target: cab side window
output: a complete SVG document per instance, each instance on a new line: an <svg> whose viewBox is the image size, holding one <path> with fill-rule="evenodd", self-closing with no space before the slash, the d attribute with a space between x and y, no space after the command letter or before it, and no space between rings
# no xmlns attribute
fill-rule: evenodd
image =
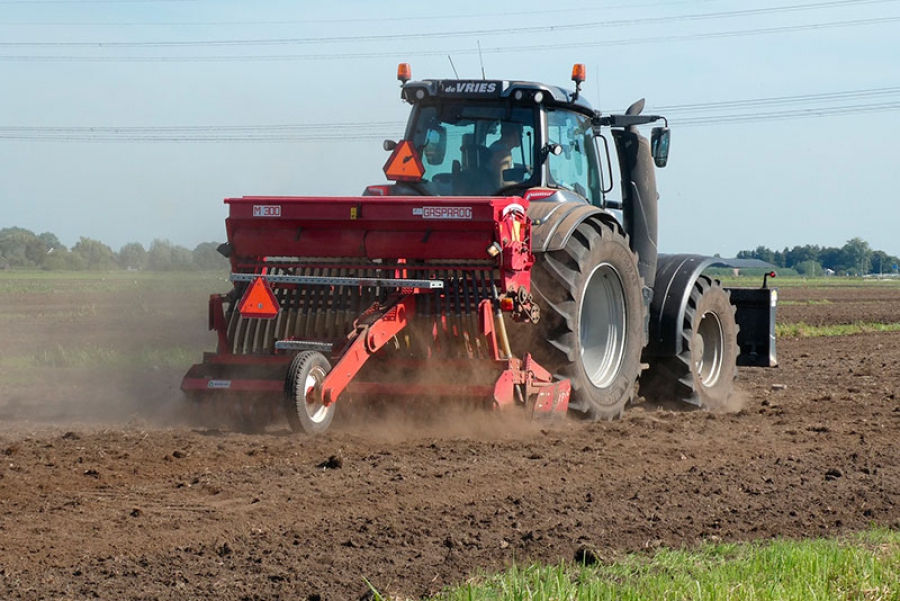
<svg viewBox="0 0 900 601"><path fill-rule="evenodd" d="M602 197L595 140L590 117L565 110L548 110L547 115L548 132L547 143L560 145L563 151L557 156L551 153L548 157L550 184L573 191L599 207L602 203Z"/></svg>

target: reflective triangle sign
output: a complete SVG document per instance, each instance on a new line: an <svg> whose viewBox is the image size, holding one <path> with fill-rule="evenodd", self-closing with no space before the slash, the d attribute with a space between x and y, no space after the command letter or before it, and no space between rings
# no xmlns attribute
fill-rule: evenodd
<svg viewBox="0 0 900 601"><path fill-rule="evenodd" d="M410 141L403 140L396 147L384 167L384 171L387 179L395 181L420 181L425 173L425 168L418 153Z"/></svg>
<svg viewBox="0 0 900 601"><path fill-rule="evenodd" d="M242 316L246 318L253 318L272 319L279 313L279 306L276 297L269 286L262 277L257 277L248 288L243 296L239 305L239 311Z"/></svg>

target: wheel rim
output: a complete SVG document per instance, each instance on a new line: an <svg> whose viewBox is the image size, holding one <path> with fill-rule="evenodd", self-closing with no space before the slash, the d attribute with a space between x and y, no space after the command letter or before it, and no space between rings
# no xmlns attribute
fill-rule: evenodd
<svg viewBox="0 0 900 601"><path fill-rule="evenodd" d="M601 388L608 387L618 374L623 361L626 345L626 316L625 295L621 278L614 267L606 263L602 263L594 268L587 281L578 314L580 318L580 343L582 364L589 379L594 386Z"/></svg>
<svg viewBox="0 0 900 601"><path fill-rule="evenodd" d="M320 367L317 366L312 368L305 379L303 388L304 394L306 415L312 423L319 424L325 421L331 408L323 404L321 396L321 385L325 378L325 371Z"/></svg>
<svg viewBox="0 0 900 601"><path fill-rule="evenodd" d="M713 387L719 379L722 371L723 361L723 351L725 344L722 325L717 313L709 312L704 314L700 321L694 341L695 350L700 351L695 354L695 369L700 381L704 387Z"/></svg>

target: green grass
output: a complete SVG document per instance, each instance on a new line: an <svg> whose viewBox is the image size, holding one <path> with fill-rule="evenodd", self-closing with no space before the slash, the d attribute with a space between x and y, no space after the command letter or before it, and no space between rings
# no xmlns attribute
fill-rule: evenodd
<svg viewBox="0 0 900 601"><path fill-rule="evenodd" d="M146 272L124 271L98 272L62 272L22 270L0 271L0 295L11 294L43 293L116 292L140 291L160 286L177 286L189 293L199 290L206 291L220 283L217 288L228 290L227 278L229 274L225 271L201 272Z"/></svg>
<svg viewBox="0 0 900 601"><path fill-rule="evenodd" d="M0 358L0 366L6 371L24 371L47 368L108 368L120 370L135 369L182 367L189 366L199 358L200 350L186 347L160 348L148 348L125 352L112 346L89 345L74 347L57 345L29 355L9 356Z"/></svg>
<svg viewBox="0 0 900 601"><path fill-rule="evenodd" d="M776 338L800 338L823 337L840 336L876 332L891 332L900 331L900 323L886 323L858 322L850 324L842 324L818 326L813 326L802 322L797 323L776 323Z"/></svg>
<svg viewBox="0 0 900 601"><path fill-rule="evenodd" d="M769 286L775 288L807 287L812 288L851 288L855 287L876 288L900 288L900 278L883 279L850 277L828 277L814 278L792 277L779 277L769 280ZM727 287L761 287L763 277L751 277L715 276Z"/></svg>
<svg viewBox="0 0 900 601"><path fill-rule="evenodd" d="M900 599L900 533L886 529L874 529L845 538L796 541L778 540L766 543L707 544L693 550L662 549L650 554L634 554L589 566L567 563L546 567L513 568L499 575L479 576L460 586L433 597L435 601L510 601L690 600L779 601Z"/></svg>
<svg viewBox="0 0 900 601"><path fill-rule="evenodd" d="M832 304L832 301L825 299L795 300L782 300L778 299L778 306L813 306L828 305Z"/></svg>

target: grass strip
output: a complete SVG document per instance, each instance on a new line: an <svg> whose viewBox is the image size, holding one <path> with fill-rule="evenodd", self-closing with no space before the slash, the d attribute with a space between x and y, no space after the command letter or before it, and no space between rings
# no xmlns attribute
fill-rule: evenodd
<svg viewBox="0 0 900 601"><path fill-rule="evenodd" d="M900 288L900 278L886 278L834 277L805 278L801 277L779 277L768 281L769 287L778 288ZM739 277L727 276L714 276L727 287L745 287L756 288L761 286L763 278L754 276L743 276Z"/></svg>
<svg viewBox="0 0 900 601"><path fill-rule="evenodd" d="M124 271L102 272L53 272L8 270L0 272L0 295L11 294L59 293L76 294L80 292L117 292L144 291L162 286L176 288L185 292L215 290L227 291L230 284L227 283L228 273L223 271L173 272L144 272Z"/></svg>
<svg viewBox="0 0 900 601"><path fill-rule="evenodd" d="M900 323L889 323L857 322L850 324L840 324L817 326L810 325L803 322L797 323L776 323L776 338L803 338L822 337L841 336L877 332L891 332L900 331Z"/></svg>
<svg viewBox="0 0 900 601"><path fill-rule="evenodd" d="M611 562L601 561L594 565L564 563L554 566L514 567L499 575L475 577L465 584L433 597L434 601L565 600L582 601L695 600L776 601L900 599L900 533L887 529L873 529L841 539L779 540L763 543L724 544L705 544L694 550L660 549L651 554L631 554ZM388 600L385 596L375 595L375 599Z"/></svg>
<svg viewBox="0 0 900 601"><path fill-rule="evenodd" d="M133 369L188 367L200 357L200 350L184 347L160 348L146 348L138 350L123 351L114 347L95 345L80 346L75 348L58 345L28 355L1 357L0 366L6 371L26 371L34 369L57 368L78 368L83 369L96 368Z"/></svg>
<svg viewBox="0 0 900 601"><path fill-rule="evenodd" d="M782 300L778 299L778 306L813 306L828 305L832 304L832 301L825 299L795 300Z"/></svg>

